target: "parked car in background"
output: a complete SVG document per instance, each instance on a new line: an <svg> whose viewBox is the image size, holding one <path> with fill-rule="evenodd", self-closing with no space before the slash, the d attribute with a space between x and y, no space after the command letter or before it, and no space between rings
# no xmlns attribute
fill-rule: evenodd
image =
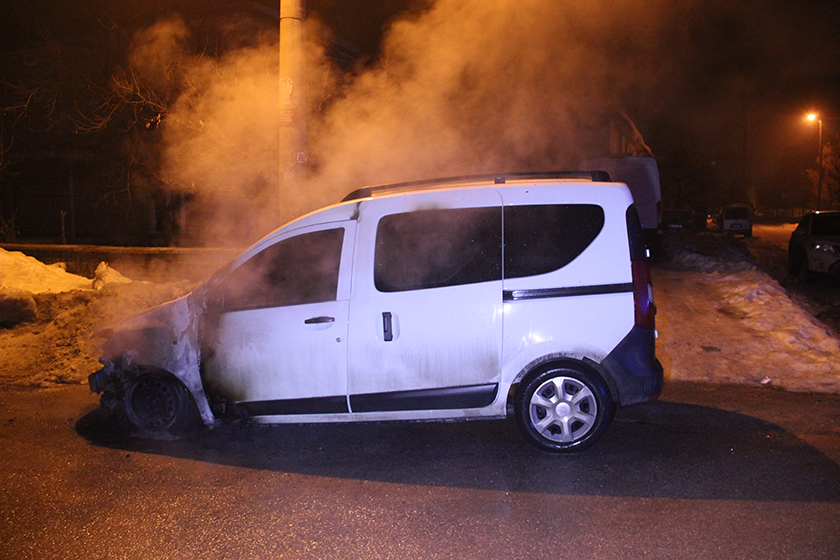
<svg viewBox="0 0 840 560"><path fill-rule="evenodd" d="M811 212L802 217L798 225L791 235L788 251L790 274L797 276L803 280L810 280L815 272L835 276L840 276L840 212L836 211L828 212Z"/></svg>
<svg viewBox="0 0 840 560"><path fill-rule="evenodd" d="M663 211L663 216L662 225L664 230L669 231L689 231L693 229L695 225L695 219L694 215L690 210L684 209L667 209Z"/></svg>
<svg viewBox="0 0 840 560"><path fill-rule="evenodd" d="M734 234L740 234L750 238L752 234L751 212L748 206L735 205L726 207L722 210L720 219L722 231Z"/></svg>
<svg viewBox="0 0 840 560"><path fill-rule="evenodd" d="M663 384L663 370L655 355L655 309L640 220L627 185L596 180L604 174L576 172L485 176L367 187L351 193L342 202L301 217L263 238L188 296L136 315L117 327L103 347L102 369L88 377L92 392L102 393L101 405L124 414L139 429L167 430L194 410L208 426L226 419L271 423L480 419L516 417L525 437L543 450L574 451L593 444L607 428L617 407L656 399Z"/></svg>

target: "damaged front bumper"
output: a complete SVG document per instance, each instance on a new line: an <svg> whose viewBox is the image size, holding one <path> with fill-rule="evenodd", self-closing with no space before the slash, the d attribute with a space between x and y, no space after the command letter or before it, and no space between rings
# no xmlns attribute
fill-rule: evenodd
<svg viewBox="0 0 840 560"><path fill-rule="evenodd" d="M99 394L103 392L112 379L114 369L112 364L108 364L99 370L93 373L88 376L88 382L91 392Z"/></svg>
<svg viewBox="0 0 840 560"><path fill-rule="evenodd" d="M102 395L102 405L115 409L124 405L123 399L140 378L146 376L170 376L191 395L203 422L209 426L216 424L216 419L210 408L201 379L199 365L199 347L197 339L197 325L202 308L189 295L134 315L113 329L103 347L102 368L88 376L88 381L91 391Z"/></svg>

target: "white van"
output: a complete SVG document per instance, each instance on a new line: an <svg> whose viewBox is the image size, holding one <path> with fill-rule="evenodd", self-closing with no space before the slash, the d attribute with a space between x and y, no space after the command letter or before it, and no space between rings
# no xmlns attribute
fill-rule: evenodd
<svg viewBox="0 0 840 560"><path fill-rule="evenodd" d="M721 213L721 227L722 231L734 234L740 234L746 237L752 237L752 230L751 213L749 207L742 205L732 205L724 208Z"/></svg>
<svg viewBox="0 0 840 560"><path fill-rule="evenodd" d="M625 184L593 181L592 173L547 173L462 178L363 188L335 205L301 217L262 239L189 295L132 317L120 325L103 348L102 369L89 377L91 390L102 394L102 406L124 412L137 428L167 430L195 410L208 426L230 417L268 423L505 418L514 414L527 438L545 450L566 451L586 448L605 431L616 407L656 399L663 382L662 368L655 356L652 290L639 219L629 190Z"/></svg>

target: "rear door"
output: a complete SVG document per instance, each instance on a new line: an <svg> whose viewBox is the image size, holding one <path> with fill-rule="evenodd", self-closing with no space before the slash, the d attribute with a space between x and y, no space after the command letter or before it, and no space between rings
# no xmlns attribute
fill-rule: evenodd
<svg viewBox="0 0 840 560"><path fill-rule="evenodd" d="M451 192L434 192L363 203L360 210L358 244L355 261L354 294L351 305L350 347L348 381L352 412L395 414L401 411L448 411L486 407L494 402L497 393L501 359L502 328L501 235L501 198L496 191L480 189Z"/></svg>
<svg viewBox="0 0 840 560"><path fill-rule="evenodd" d="M603 359L628 333L635 323L632 276L625 213L630 197L616 199L607 188L595 188L586 194L597 203L559 204L551 201L550 191L542 191L530 196L530 204L505 206L505 261L504 298L507 304L505 308L505 367L517 372L534 360L549 355L587 356L597 360ZM608 220L607 215L622 217Z"/></svg>

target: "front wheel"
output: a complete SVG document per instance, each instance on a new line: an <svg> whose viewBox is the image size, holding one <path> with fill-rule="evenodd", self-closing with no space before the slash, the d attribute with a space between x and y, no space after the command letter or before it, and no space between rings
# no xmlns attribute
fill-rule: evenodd
<svg viewBox="0 0 840 560"><path fill-rule="evenodd" d="M521 385L515 401L515 412L520 429L531 442L543 449L556 452L570 452L582 450L594 444L608 427L613 415L613 403L608 389L599 376L580 365L556 364L542 369L528 376Z"/></svg>
<svg viewBox="0 0 840 560"><path fill-rule="evenodd" d="M187 390L180 381L169 375L155 373L142 375L133 380L125 394L123 401L125 411L128 418L135 427L141 430L155 432L160 432L175 428L180 427L188 421L191 398Z"/></svg>

